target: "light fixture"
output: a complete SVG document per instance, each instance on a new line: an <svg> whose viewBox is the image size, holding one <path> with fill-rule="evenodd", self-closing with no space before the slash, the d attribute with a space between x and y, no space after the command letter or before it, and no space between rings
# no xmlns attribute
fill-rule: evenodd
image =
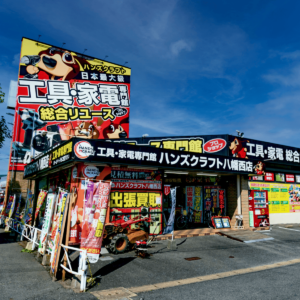
<svg viewBox="0 0 300 300"><path fill-rule="evenodd" d="M189 172L177 171L165 171L165 173L170 174L180 174L185 175L183 174L187 175L188 173Z"/></svg>
<svg viewBox="0 0 300 300"><path fill-rule="evenodd" d="M137 166L131 167L129 166L130 169L135 169L139 170L140 169L145 170L143 169L148 170L158 170L158 168L146 167L135 167Z"/></svg>
<svg viewBox="0 0 300 300"><path fill-rule="evenodd" d="M197 173L197 175L204 176L211 176L214 177L219 175L217 174L203 173Z"/></svg>

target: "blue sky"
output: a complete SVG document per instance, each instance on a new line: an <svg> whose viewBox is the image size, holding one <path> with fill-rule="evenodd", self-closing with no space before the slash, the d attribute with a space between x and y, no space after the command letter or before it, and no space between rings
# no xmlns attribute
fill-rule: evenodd
<svg viewBox="0 0 300 300"><path fill-rule="evenodd" d="M50 1L2 0L0 8L1 39L0 56L0 83L8 96L9 80L17 80L19 56L22 36L35 39L40 35L43 42L59 46L65 43L66 48L80 52L87 48L86 54L104 59L107 54L108 60L122 65L126 60L132 69L131 86L131 98L130 137L136 137L146 133L152 136L161 136L235 133L236 129L245 132L245 137L300 147L298 119L300 104L300 76L299 1L208 1L138 0ZM7 171L7 160L10 143L8 140L0 153L0 174ZM1 112L6 113L5 104L0 104ZM13 122L12 117L6 116L8 121Z"/></svg>

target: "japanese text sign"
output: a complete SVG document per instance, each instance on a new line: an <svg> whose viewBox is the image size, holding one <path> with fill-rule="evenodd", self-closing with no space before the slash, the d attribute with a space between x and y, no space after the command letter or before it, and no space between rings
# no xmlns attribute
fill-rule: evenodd
<svg viewBox="0 0 300 300"><path fill-rule="evenodd" d="M31 148L35 150L34 156L49 149L62 141L67 140L74 136L90 139L112 138L112 139L129 137L130 85L131 69L88 56L28 39L23 37L21 51L17 97L16 102L16 114L14 126L13 144L11 158L12 168L22 171L26 163L30 162L30 154Z"/></svg>

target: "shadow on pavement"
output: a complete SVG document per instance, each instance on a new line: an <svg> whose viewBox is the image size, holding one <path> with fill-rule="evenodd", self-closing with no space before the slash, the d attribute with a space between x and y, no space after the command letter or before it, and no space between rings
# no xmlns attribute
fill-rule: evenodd
<svg viewBox="0 0 300 300"><path fill-rule="evenodd" d="M135 259L137 258L135 257L123 257L125 258L120 258L116 260L111 263L106 265L97 271L96 272L93 276L95 277L99 275L103 276L107 275L112 272L117 270L126 265Z"/></svg>
<svg viewBox="0 0 300 300"><path fill-rule="evenodd" d="M14 236L10 236L10 232L0 232L0 244L15 243L17 239L17 235L15 234Z"/></svg>

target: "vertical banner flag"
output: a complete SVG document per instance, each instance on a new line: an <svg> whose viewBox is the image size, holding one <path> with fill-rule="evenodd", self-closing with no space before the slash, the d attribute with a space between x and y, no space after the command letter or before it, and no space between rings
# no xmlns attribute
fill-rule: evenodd
<svg viewBox="0 0 300 300"><path fill-rule="evenodd" d="M194 210L195 208L196 212L194 212L195 219L195 223L202 223L203 221L202 201L202 186L195 186L194 193Z"/></svg>
<svg viewBox="0 0 300 300"><path fill-rule="evenodd" d="M58 222L58 224L54 240L54 247L52 250L50 262L51 262L51 269L54 274L55 270L55 267L57 259L59 259L57 254L60 242L61 236L62 231L61 231L63 224L64 216L66 209L66 205L68 194L68 192L61 192L60 198L61 200L60 212Z"/></svg>
<svg viewBox="0 0 300 300"><path fill-rule="evenodd" d="M5 216L10 218L10 217L12 213L11 211L14 206L15 199L15 195L11 195L10 197L9 195L9 201L6 207L5 214Z"/></svg>
<svg viewBox="0 0 300 300"><path fill-rule="evenodd" d="M90 263L95 263L98 261L100 254L103 236L103 234L105 227L105 221L111 189L111 183L106 183L100 182L98 186L94 195L93 200L92 208L88 216L84 216L84 221L81 239L81 249L87 250L88 259ZM89 200L85 203L87 204Z"/></svg>
<svg viewBox="0 0 300 300"><path fill-rule="evenodd" d="M45 253L46 247L47 247L46 243L48 234L50 229L51 223L51 219L52 217L55 200L56 194L55 194L52 193L47 195L47 200L46 205L45 212L42 229L41 233L40 238L38 249L39 253L41 253L43 256Z"/></svg>
<svg viewBox="0 0 300 300"><path fill-rule="evenodd" d="M23 216L21 221L23 224L27 224L30 220L32 217L33 199L33 195L31 191L29 190L28 189L27 195L25 207L25 212Z"/></svg>
<svg viewBox="0 0 300 300"><path fill-rule="evenodd" d="M10 169L24 171L24 166L31 161L31 156L34 157L56 145L75 136L86 139L112 139L127 138L129 134L130 88L131 69L82 54L29 39L23 37L21 48L16 109L16 116L14 121L13 138L10 161Z"/></svg>
<svg viewBox="0 0 300 300"><path fill-rule="evenodd" d="M38 216L41 206L42 206L47 194L47 191L45 191L41 190L38 196L36 209L35 212L35 221Z"/></svg>
<svg viewBox="0 0 300 300"><path fill-rule="evenodd" d="M176 200L176 187L171 189L171 194L172 206L171 211L167 225L167 226L164 231L164 234L170 233L174 231L174 222L175 218Z"/></svg>

